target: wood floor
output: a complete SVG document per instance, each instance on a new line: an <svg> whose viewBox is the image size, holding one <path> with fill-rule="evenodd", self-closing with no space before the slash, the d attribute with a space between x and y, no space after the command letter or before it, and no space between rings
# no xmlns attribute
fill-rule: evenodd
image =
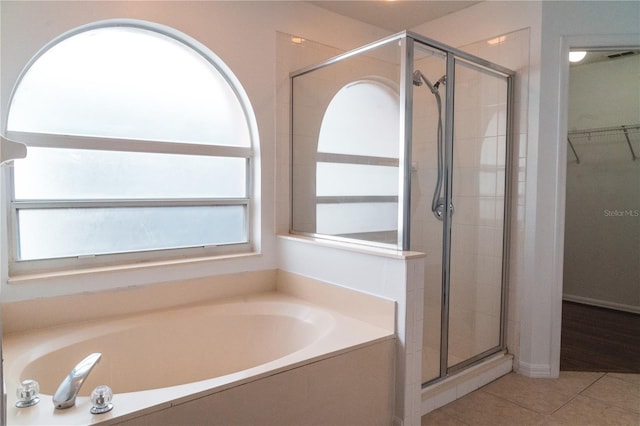
<svg viewBox="0 0 640 426"><path fill-rule="evenodd" d="M640 373L640 315L565 301L563 302L561 351L560 370L569 371L588 371L630 373Z"/></svg>

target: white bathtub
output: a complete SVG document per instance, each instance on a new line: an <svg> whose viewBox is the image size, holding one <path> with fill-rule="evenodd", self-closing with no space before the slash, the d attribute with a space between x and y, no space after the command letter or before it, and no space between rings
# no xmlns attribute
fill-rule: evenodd
<svg viewBox="0 0 640 426"><path fill-rule="evenodd" d="M211 395L290 371L298 370L303 366L387 341L392 342L393 332L280 293L268 293L210 304L101 321L8 335L4 337L5 377L8 393L8 425L62 425L130 422L134 424L150 424L137 419ZM77 362L92 352L102 352L102 358L87 378L76 401L76 406L65 410L55 410L51 398L60 382ZM20 380L35 379L41 384L41 402L36 406L20 409L15 407L15 390ZM109 385L114 391L114 409L107 414L93 415L88 412L91 405L88 395L99 384ZM166 419L172 417L164 413L161 418ZM182 413L178 417L189 423ZM309 405L315 402L309 397ZM239 418L230 413L230 418Z"/></svg>

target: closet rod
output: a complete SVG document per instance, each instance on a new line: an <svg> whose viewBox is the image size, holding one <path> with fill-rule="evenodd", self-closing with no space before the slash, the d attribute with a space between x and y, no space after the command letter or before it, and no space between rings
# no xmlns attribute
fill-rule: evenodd
<svg viewBox="0 0 640 426"><path fill-rule="evenodd" d="M575 136L592 135L596 136L601 133L614 133L625 132L625 129L633 132L640 131L640 124L635 124L633 125L623 125L608 127L595 128L569 131L568 134L571 136Z"/></svg>
<svg viewBox="0 0 640 426"><path fill-rule="evenodd" d="M598 136L607 135L624 134L627 144L632 156L632 161L636 161L638 157L635 152L629 136L629 131L636 133L640 133L640 124L633 125L624 125L611 127L588 129L572 131L568 132L567 140L576 159L577 164L580 164L580 160L570 137L574 136L579 137L587 136L590 139L592 135L597 137Z"/></svg>

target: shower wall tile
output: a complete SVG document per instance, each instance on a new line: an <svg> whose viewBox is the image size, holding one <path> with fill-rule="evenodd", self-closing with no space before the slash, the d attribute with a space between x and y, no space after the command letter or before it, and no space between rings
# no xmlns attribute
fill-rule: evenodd
<svg viewBox="0 0 640 426"><path fill-rule="evenodd" d="M496 200L492 197L481 197L477 199L478 207L478 225L483 226L496 226L497 217L500 213L496 207Z"/></svg>
<svg viewBox="0 0 640 426"><path fill-rule="evenodd" d="M455 193L460 196L467 196L474 197L478 195L479 191L479 178L477 169L469 168L463 168L457 172L453 179L454 194Z"/></svg>
<svg viewBox="0 0 640 426"><path fill-rule="evenodd" d="M478 291L476 299L476 307L478 311L487 314L499 315L500 309L500 296L501 288L493 283L486 285L480 283L478 286Z"/></svg>
<svg viewBox="0 0 640 426"><path fill-rule="evenodd" d="M456 223L460 224L469 225L474 225L477 223L478 215L478 205L477 198L473 197L454 196L453 200L456 218L455 216Z"/></svg>
<svg viewBox="0 0 640 426"><path fill-rule="evenodd" d="M461 149L454 149L454 167L477 167L479 163L479 148L482 144L482 138L474 137L473 138L463 139L456 139L456 143Z"/></svg>
<svg viewBox="0 0 640 426"><path fill-rule="evenodd" d="M477 229L477 241L480 248L479 254L483 254L487 256L497 257L499 254L495 245L495 236L494 229L488 227L479 226Z"/></svg>

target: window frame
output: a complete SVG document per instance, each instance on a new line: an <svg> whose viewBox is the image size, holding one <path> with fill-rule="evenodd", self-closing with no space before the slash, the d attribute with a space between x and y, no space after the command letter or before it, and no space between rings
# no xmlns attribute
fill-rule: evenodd
<svg viewBox="0 0 640 426"><path fill-rule="evenodd" d="M76 149L106 151L193 155L216 157L245 158L245 196L234 198L211 197L203 198L106 199L56 200L16 200L13 166L7 168L5 183L5 196L7 216L8 268L10 277L32 274L51 273L81 269L136 265L146 262L155 262L210 258L232 254L250 253L255 250L253 227L255 202L254 187L255 164L254 151L259 141L255 114L248 97L239 81L225 63L207 47L185 34L166 26L145 21L128 19L112 19L81 26L56 37L43 46L27 63L14 84L4 118L7 126L11 103L22 79L41 56L54 46L77 34L101 28L130 27L147 31L171 38L199 55L217 71L235 95L242 109L249 135L249 146L208 145L193 143L39 133L5 130L6 137L24 143L28 146L62 149ZM245 213L244 222L246 241L242 242L186 247L175 247L103 254L72 256L46 259L18 260L19 246L18 211L22 208L45 208L138 207L146 207L235 206L243 206Z"/></svg>

